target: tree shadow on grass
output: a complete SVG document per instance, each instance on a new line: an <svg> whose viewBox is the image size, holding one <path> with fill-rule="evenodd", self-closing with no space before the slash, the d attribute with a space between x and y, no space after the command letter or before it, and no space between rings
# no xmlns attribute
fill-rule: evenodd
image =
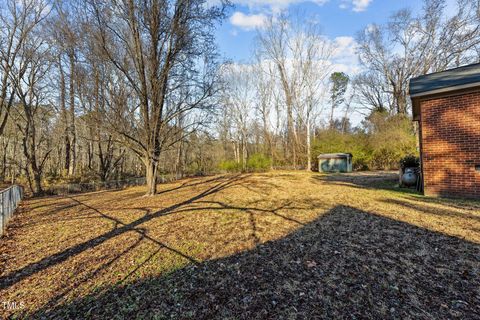
<svg viewBox="0 0 480 320"><path fill-rule="evenodd" d="M408 198L408 201L396 199L386 199L382 200L382 202L395 205L395 206L404 207L408 209L412 209L423 213L442 216L467 219L468 221L480 223L480 214L470 213L468 212L473 209L462 208L461 212L453 210L450 208L442 208L434 207L430 206L428 201L424 201L414 198ZM441 202L433 202L439 204L444 204Z"/></svg>
<svg viewBox="0 0 480 320"><path fill-rule="evenodd" d="M334 185L345 186L354 188L369 189L376 189L394 191L407 194L419 194L414 188L403 188L399 187L399 177L397 172L385 171L371 171L367 172L339 173L316 175L311 178L317 182L322 182Z"/></svg>
<svg viewBox="0 0 480 320"><path fill-rule="evenodd" d="M480 199L453 198L430 197L426 196L419 197L414 195L409 197L410 200L415 201L419 203L430 204L438 204L445 205L450 207L459 209L464 210L480 212Z"/></svg>
<svg viewBox="0 0 480 320"><path fill-rule="evenodd" d="M258 245L255 249L224 258L193 264L165 275L103 289L89 296L39 310L30 317L34 318L77 319L87 318L102 319L164 318L191 319L238 318L242 319L333 318L398 318L433 319L448 318L471 319L480 315L480 245L345 206L337 206L324 215L282 239Z"/></svg>
<svg viewBox="0 0 480 320"><path fill-rule="evenodd" d="M25 266L20 269L10 273L0 276L0 290L5 289L35 274L43 271L53 266L61 263L88 250L99 246L109 240L131 231L141 234L144 237L155 243L160 247L168 250L183 257L192 263L196 263L196 260L188 255L144 234L141 225L154 219L175 213L176 211L197 201L238 184L245 178L241 174L220 179L215 183L194 196L158 211L153 213L146 212L146 214L140 218L127 224L123 223L119 220L107 215L96 209L80 201L72 199L76 203L95 211L100 216L115 223L115 227L108 232L104 233L89 240L75 245L55 254L45 257L40 260Z"/></svg>

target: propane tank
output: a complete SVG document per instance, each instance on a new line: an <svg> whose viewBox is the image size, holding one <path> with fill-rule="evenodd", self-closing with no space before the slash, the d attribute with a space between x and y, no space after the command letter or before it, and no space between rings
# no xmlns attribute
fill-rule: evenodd
<svg viewBox="0 0 480 320"><path fill-rule="evenodd" d="M415 186L417 181L417 175L414 168L406 168L404 173L402 176L402 181L403 185L410 187L411 186Z"/></svg>

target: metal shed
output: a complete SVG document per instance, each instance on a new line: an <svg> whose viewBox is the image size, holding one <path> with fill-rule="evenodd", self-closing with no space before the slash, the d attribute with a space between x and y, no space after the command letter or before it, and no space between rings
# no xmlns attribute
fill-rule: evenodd
<svg viewBox="0 0 480 320"><path fill-rule="evenodd" d="M320 154L318 157L318 164L319 172L352 172L352 154L348 153L334 153L330 154Z"/></svg>

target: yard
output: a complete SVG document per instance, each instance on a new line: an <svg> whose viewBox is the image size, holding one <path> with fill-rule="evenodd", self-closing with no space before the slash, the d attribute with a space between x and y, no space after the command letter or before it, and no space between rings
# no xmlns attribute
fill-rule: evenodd
<svg viewBox="0 0 480 320"><path fill-rule="evenodd" d="M301 172L273 172L262 174L228 175L189 179L159 186L160 194L154 197L144 197L144 187L75 195L70 197L48 197L25 201L9 228L7 237L0 240L0 317L124 319L137 318L245 319L328 318L469 319L480 318L480 202L443 200L424 197L395 187L396 175L388 172L329 175Z"/></svg>

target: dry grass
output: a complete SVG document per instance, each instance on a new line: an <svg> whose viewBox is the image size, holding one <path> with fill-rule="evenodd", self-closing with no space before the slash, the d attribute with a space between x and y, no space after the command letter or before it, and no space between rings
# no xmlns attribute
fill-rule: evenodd
<svg viewBox="0 0 480 320"><path fill-rule="evenodd" d="M17 302L17 309L0 304L0 317L67 318L273 318L345 317L350 318L476 318L480 313L480 202L470 201L438 200L395 189L395 175L388 173L355 174L326 176L313 173L291 172L276 172L263 174L199 178L161 185L159 196L145 198L141 187L118 191L107 191L65 197L52 197L25 201L17 217L12 221L7 236L0 241L0 302Z"/></svg>

